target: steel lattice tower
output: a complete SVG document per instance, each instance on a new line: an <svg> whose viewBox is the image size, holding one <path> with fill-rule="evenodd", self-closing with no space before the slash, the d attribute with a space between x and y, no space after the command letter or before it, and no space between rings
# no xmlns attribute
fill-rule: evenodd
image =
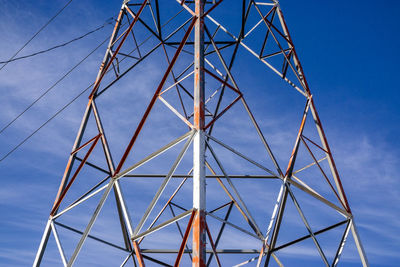
<svg viewBox="0 0 400 267"><path fill-rule="evenodd" d="M369 266L355 226L352 213L306 79L278 1L178 0L124 0L93 88L35 259L34 266L39 266L50 248L51 239L65 266L71 266L88 255L82 248L93 246L107 245L111 254L116 250L125 255L114 265L153 266L243 266L284 266L286 254L282 251L309 243L320 257L319 265L337 266L350 230L363 266ZM235 60L241 50L278 76L283 84L294 89L294 93L301 97L304 109L298 111L296 140L286 140L292 147L286 170L281 168L264 134L245 100L244 89L239 88L241 77L233 72ZM115 132L123 130L112 124L116 119L101 119L109 114L117 115L120 110L118 97L118 86L126 80L132 97L127 103L142 102L143 87L151 93L140 111L136 105L129 115L128 124L136 123L136 127L127 144L117 138ZM239 105L256 135L260 145L243 151L233 146L234 138L222 138L241 130L242 122L218 135L218 129L240 118L233 116ZM97 235L116 229L103 224L103 230L94 231L107 202L116 215L110 218L118 223L122 246ZM80 237L70 244L59 233L62 229ZM161 73L144 66L146 61L156 61ZM72 223L87 218L83 228L64 223L63 218ZM259 196L247 189L249 185L256 187L266 196ZM304 234L284 224L288 222L303 228ZM325 224L313 224L311 217L323 218ZM80 207L87 216L73 214ZM284 218L292 209L297 217ZM151 120L153 113L167 118ZM94 258L89 258L92 265L102 265ZM142 86L143 76L152 81ZM257 151L256 158L249 156L251 150ZM257 212L265 209L269 216ZM119 146L120 155L112 149ZM229 164L228 159L234 159L235 164ZM124 77L133 72L136 76ZM236 175L231 170L240 170Z"/></svg>

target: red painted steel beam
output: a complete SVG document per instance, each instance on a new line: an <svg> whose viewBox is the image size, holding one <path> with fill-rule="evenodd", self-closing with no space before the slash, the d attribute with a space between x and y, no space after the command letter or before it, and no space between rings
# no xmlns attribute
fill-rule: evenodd
<svg viewBox="0 0 400 267"><path fill-rule="evenodd" d="M101 136L101 134L100 134L96 136L91 139L82 145L78 148L73 151L72 151L70 155L74 155L75 154L85 147L96 139L100 137L98 136Z"/></svg>
<svg viewBox="0 0 400 267"><path fill-rule="evenodd" d="M311 99L311 110L313 114L315 122L317 126L320 131L322 142L324 146L328 153L327 152L335 176L337 176L335 180L339 190L342 198L346 206L346 210L351 214L352 214L348 200L343 188L343 187L336 165L331 152L330 148L317 111L313 99ZM297 54L296 50L293 45L293 55L296 62L295 63L299 69L303 80L304 85L308 95L311 96L311 92L306 78L304 74L304 71ZM287 37L291 44L293 44L292 39L290 34L283 14L280 8L278 8L279 15L282 19L282 26Z"/></svg>
<svg viewBox="0 0 400 267"><path fill-rule="evenodd" d="M325 179L329 185L331 189L334 193L337 198L343 207L344 208L346 209L347 208L345 204L344 204L336 191L333 186L329 179L320 165L318 161L305 141L302 135L301 138L301 139L305 146L308 151L313 159L315 163L316 164L323 175Z"/></svg>
<svg viewBox="0 0 400 267"><path fill-rule="evenodd" d="M240 95L242 95L242 93L228 83L223 80L217 76L216 75L205 68L204 67L204 71L211 76L229 88Z"/></svg>
<svg viewBox="0 0 400 267"><path fill-rule="evenodd" d="M287 176L291 176L297 155L297 154L301 139L301 136L303 132L310 105L310 99L308 99L305 106L302 119L298 133L292 153L290 157L289 161L285 175L287 178Z"/></svg>
<svg viewBox="0 0 400 267"><path fill-rule="evenodd" d="M204 127L204 129L208 129L211 125L215 123L216 119L217 120L227 111L238 101L242 98L242 95L239 95L238 97L233 100L231 104L230 104L216 116Z"/></svg>
<svg viewBox="0 0 400 267"><path fill-rule="evenodd" d="M56 212L60 205L67 192L75 180L77 176L86 162L89 156L93 150L101 136L101 134L98 134L97 136L90 140L90 142L93 142L92 146L91 146L75 172L67 186L65 188L60 195L56 200L53 205L53 207L50 213L51 216L53 216Z"/></svg>
<svg viewBox="0 0 400 267"><path fill-rule="evenodd" d="M202 17L206 17L209 13L219 5L223 0L220 0L217 2L209 9L202 15Z"/></svg>
<svg viewBox="0 0 400 267"><path fill-rule="evenodd" d="M163 87L167 79L183 48L195 24L197 17L194 17L180 44L165 73L149 104L140 122L123 155L117 167L114 175L117 175L121 171L122 167L126 160L136 140L146 121L148 116L154 105L157 99L159 94Z"/></svg>
<svg viewBox="0 0 400 267"><path fill-rule="evenodd" d="M206 222L206 229L209 240L213 251L217 262L218 266L221 267L221 265L217 252L216 253L216 248L214 243L208 226Z"/></svg>
<svg viewBox="0 0 400 267"><path fill-rule="evenodd" d="M343 188L343 187L337 168L334 160L325 134L317 111L315 107L314 101L311 98L311 108L313 113L315 117L314 118L321 132L322 140L332 165L333 170L336 176L337 184L339 188L339 190L346 206L346 210L351 214L352 214L348 200Z"/></svg>
<svg viewBox="0 0 400 267"><path fill-rule="evenodd" d="M179 265L185 249L189 236L191 230L193 225L194 217L196 216L197 212L196 210L193 210L190 218L184 235L183 238L178 254L175 262L174 267L178 267Z"/></svg>
<svg viewBox="0 0 400 267"><path fill-rule="evenodd" d="M89 100L93 98L100 85L101 81L104 77L107 72L108 68L110 67L117 55L122 46L130 33L133 27L136 23L138 20L140 15L147 4L148 0L144 0L136 16L132 22L129 26L126 32L115 51L114 52L111 58L107 64L102 71L100 75L96 81L93 89L89 97Z"/></svg>
<svg viewBox="0 0 400 267"><path fill-rule="evenodd" d="M137 242L135 241L133 241L133 245L136 257L138 261L139 266L141 267L145 267L145 265L142 254L141 254L139 246Z"/></svg>

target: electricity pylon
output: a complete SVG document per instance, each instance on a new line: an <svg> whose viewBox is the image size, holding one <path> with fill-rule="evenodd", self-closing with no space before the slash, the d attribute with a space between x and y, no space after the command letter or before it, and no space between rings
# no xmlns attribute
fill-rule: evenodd
<svg viewBox="0 0 400 267"><path fill-rule="evenodd" d="M246 265L267 266L314 265L337 266L350 230L363 267L368 264L341 181L306 79L278 1L178 0L124 0L93 88L35 259L34 266L39 266L46 257L45 250L53 255L49 241L54 243L63 265L109 265L112 257L114 265L153 266L239 266ZM286 159L287 167L283 170L268 141L245 99L246 86L240 83L242 74L233 71L238 57L256 69L255 60L277 75L279 82L293 88L304 108L297 110L299 128L292 140L284 140L293 149ZM124 141L125 125L137 125L128 141ZM250 125L257 139L252 138L246 123ZM279 107L287 110L291 104L284 102ZM128 112L127 118L122 118L123 110ZM311 263L303 264L308 255ZM118 227L109 226L118 221ZM300 258L293 261L293 254ZM242 65L239 70L248 69Z"/></svg>

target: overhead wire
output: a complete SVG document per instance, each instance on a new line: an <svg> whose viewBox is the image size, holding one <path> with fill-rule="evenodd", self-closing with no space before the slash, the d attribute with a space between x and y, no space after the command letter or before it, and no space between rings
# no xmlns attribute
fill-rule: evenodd
<svg viewBox="0 0 400 267"><path fill-rule="evenodd" d="M36 129L19 143L15 146L0 159L0 163L4 160L9 156L27 141L51 121L56 117L69 106L74 102L81 96L89 89L94 85L94 82L93 82L83 90L70 101L60 109L52 116L48 119L40 126ZM50 88L52 88L72 72L72 70L82 63L85 60L82 60L76 65L59 80ZM110 38L106 38L105 40L100 43L100 45L99 45L86 56L85 59L89 56L106 42ZM41 98L43 97L43 94L30 105L28 107L25 111L12 121L10 125L19 117L32 106ZM107 74L110 70L111 72L111 69L107 71Z"/></svg>
<svg viewBox="0 0 400 267"><path fill-rule="evenodd" d="M74 102L81 96L90 88L94 85L94 81L90 85L83 90L76 96L59 110L51 117L47 120L39 127L35 130L19 143L15 146L1 158L0 159L0 163L4 160L20 147L22 145L27 141L35 134L48 124L51 121L56 117L69 106ZM129 53L123 57L120 61L120 63L124 61L124 59L125 59L137 49L149 40L153 35L149 35L145 40ZM171 20L181 13L183 11L180 11L169 20L163 25L160 27L163 28L168 24L169 24ZM103 42L94 49L86 58L96 50L110 38L106 38ZM28 107L24 112L27 110L36 103L40 99L36 99L38 100L36 101L29 106ZM61 78L61 80L65 78L64 76L66 76L74 69L71 69L68 73ZM106 73L110 72L111 70L110 68ZM61 81L57 81L58 84ZM19 118L17 118L12 121L14 121ZM75 69L77 66L74 66ZM79 65L81 62L78 64L76 65ZM42 96L39 97L42 98Z"/></svg>
<svg viewBox="0 0 400 267"><path fill-rule="evenodd" d="M74 102L81 96L89 89L94 85L94 81L90 85L83 90L76 96L59 110L39 127L30 134L19 143L15 146L0 159L0 163L4 160L28 140L35 134L45 126L56 117L69 106ZM28 110L46 94L52 89L66 77L77 67L82 63L92 54L106 42L110 38L107 38L104 40L84 58L77 64L72 68L57 81L46 91L33 102L22 112L10 122L7 126L2 129L0 133L2 132L18 119L23 114Z"/></svg>
<svg viewBox="0 0 400 267"><path fill-rule="evenodd" d="M60 14L61 14L73 0L69 0L56 14L52 17L36 32L21 48L15 52L13 56L7 61L9 61L15 58L30 42L42 31ZM6 65L10 62L6 62L5 64L0 67L0 72Z"/></svg>
<svg viewBox="0 0 400 267"><path fill-rule="evenodd" d="M46 125L63 111L76 100L90 88L93 84L93 83L90 85L82 91L69 102L65 105L59 110L51 117L38 128L35 130L17 145L1 158L0 161L1 162L5 159L22 145L29 139Z"/></svg>
<svg viewBox="0 0 400 267"><path fill-rule="evenodd" d="M59 79L53 84L37 98L15 117L6 125L0 130L0 134L1 134L8 128L18 119L25 113L34 105L47 94L54 88L63 80L74 70L80 65L99 48L110 38L107 37L95 48L81 60L76 64L69 70ZM106 20L108 21L104 24L96 29L96 30L104 27L108 24L111 24L111 22L108 22L110 20Z"/></svg>
<svg viewBox="0 0 400 267"><path fill-rule="evenodd" d="M102 25L93 30L90 31L82 35L64 43L51 47L47 49L36 52L28 55L17 57L15 57L6 61L0 61L0 64L10 63L11 62L19 60L24 59L35 56L41 54L46 53L58 48L63 47L81 39L82 39L102 29L108 25L112 23L113 18L110 18Z"/></svg>

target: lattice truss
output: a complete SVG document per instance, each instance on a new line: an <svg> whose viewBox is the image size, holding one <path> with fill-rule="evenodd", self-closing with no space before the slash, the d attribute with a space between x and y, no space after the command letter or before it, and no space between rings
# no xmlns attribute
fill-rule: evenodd
<svg viewBox="0 0 400 267"><path fill-rule="evenodd" d="M363 266L368 264L354 224L351 210L345 194L306 79L279 5L278 1L214 1L190 1L124 0L85 112L34 263L36 267L42 263L91 266L190 266L255 266L338 265L350 229ZM295 97L302 109L294 104L297 121L289 123L296 127L293 139L283 140L291 151L285 158L274 154L268 142L269 130L265 123L258 124L245 98L246 93L257 96L257 92L241 80L241 70L246 69L246 64L266 68L282 87ZM193 170L194 140L201 131L204 135L204 163L206 186L206 207L203 215L193 203ZM204 216L204 248L195 247L198 232L193 229ZM203 106L196 106L194 85L203 79L205 92L199 94ZM279 104L279 110L291 109L291 101ZM195 52L196 42L202 42L203 52ZM200 23L201 35L196 36L196 23ZM202 259L200 250L204 249L206 258ZM271 90L267 83L263 88Z"/></svg>

